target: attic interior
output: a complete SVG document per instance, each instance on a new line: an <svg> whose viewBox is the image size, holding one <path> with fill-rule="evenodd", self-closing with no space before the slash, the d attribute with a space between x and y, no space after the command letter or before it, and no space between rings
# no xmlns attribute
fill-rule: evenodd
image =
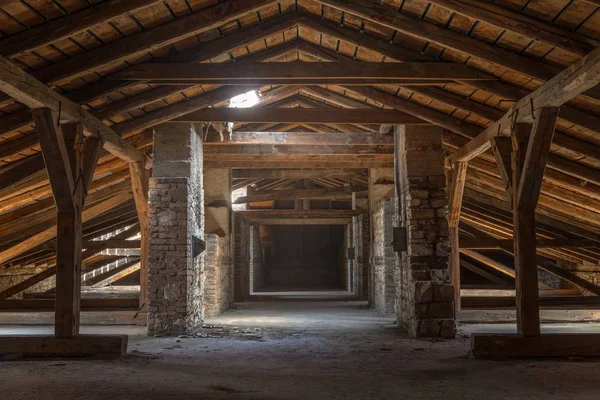
<svg viewBox="0 0 600 400"><path fill-rule="evenodd" d="M11 399L137 397L156 399L185 397L269 399L366 398L531 399L598 398L595 369L575 361L600 355L600 0L0 0L0 384Z"/></svg>

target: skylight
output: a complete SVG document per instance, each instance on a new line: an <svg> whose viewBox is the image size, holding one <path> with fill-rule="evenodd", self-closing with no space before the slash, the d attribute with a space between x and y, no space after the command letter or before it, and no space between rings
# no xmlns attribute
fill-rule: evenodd
<svg viewBox="0 0 600 400"><path fill-rule="evenodd" d="M253 90L234 97L230 99L229 106L231 108L248 108L252 107L257 104L260 100L259 93L255 90Z"/></svg>

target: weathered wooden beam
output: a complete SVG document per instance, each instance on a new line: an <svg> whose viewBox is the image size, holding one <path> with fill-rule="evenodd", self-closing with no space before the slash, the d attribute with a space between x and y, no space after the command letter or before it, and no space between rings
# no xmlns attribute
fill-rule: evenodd
<svg viewBox="0 0 600 400"><path fill-rule="evenodd" d="M496 137L491 140L491 147L493 151L497 166L499 170L501 179L505 186L510 203L512 204L512 169L511 165L512 147L511 138L505 137ZM518 124L522 127L528 129L532 128L527 124Z"/></svg>
<svg viewBox="0 0 600 400"><path fill-rule="evenodd" d="M526 129L513 129L512 136L512 161L511 165L512 173L512 191L514 264L516 284L517 331L519 335L528 336L540 336L540 325L538 299L538 280L535 243L536 237L536 230L535 211L539 194L535 198L535 203L524 204L520 208L519 193L519 185L528 166L525 155L530 154L528 145L529 141ZM526 182L530 187L536 184L529 178ZM535 136L535 131L530 134Z"/></svg>
<svg viewBox="0 0 600 400"><path fill-rule="evenodd" d="M499 285L507 285L509 279L504 279L473 264L465 260L461 260L460 265L465 268Z"/></svg>
<svg viewBox="0 0 600 400"><path fill-rule="evenodd" d="M427 124L427 122L401 112L393 110L351 110L329 109L282 109L260 108L206 108L188 114L173 121L174 122L225 122L248 123L294 123L298 122L315 123L376 123L402 124L406 125L415 124Z"/></svg>
<svg viewBox="0 0 600 400"><path fill-rule="evenodd" d="M309 199L350 199L353 192L365 191L365 187L359 186L351 186L349 185L341 188L315 189L304 189L282 190L278 190L263 192L262 191L237 198L233 204L240 204L257 202L270 201L300 200Z"/></svg>
<svg viewBox="0 0 600 400"><path fill-rule="evenodd" d="M537 110L548 107L557 108L585 91L594 87L600 83L600 49L596 49L585 57L576 62L540 87L514 104L501 118L449 157L453 161L467 161L481 154L490 148L490 141L493 137L501 135L509 135L512 127L516 123L533 123L534 115Z"/></svg>
<svg viewBox="0 0 600 400"><path fill-rule="evenodd" d="M600 335L596 334L556 334L551 333L536 337L530 337L517 335L503 334L473 334L471 338L471 353L474 358L490 358L525 357L529 358L534 357L596 357L600 356Z"/></svg>
<svg viewBox="0 0 600 400"><path fill-rule="evenodd" d="M47 108L54 112L60 113L61 117L70 122L79 123L94 136L100 137L104 142L104 148L116 156L128 161L141 162L146 162L146 156L128 144L110 128L75 103L63 96L53 91L48 87L28 74L4 57L0 56L0 90L32 109Z"/></svg>
<svg viewBox="0 0 600 400"><path fill-rule="evenodd" d="M43 243L56 237L57 235L57 227L54 226L35 235L4 251L0 252L0 264L3 264L15 257ZM109 210L131 199L131 192L122 192L111 198L89 208L82 213L82 220L86 221L96 217Z"/></svg>
<svg viewBox="0 0 600 400"><path fill-rule="evenodd" d="M89 6L73 13L29 29L4 39L0 43L0 54L9 57L17 57L37 48L77 34L99 24L104 23L123 15L128 15L134 12L162 2L159 0L111 0Z"/></svg>
<svg viewBox="0 0 600 400"><path fill-rule="evenodd" d="M551 79L559 70L553 66L526 58L520 54L454 31L392 9L388 7L377 5L367 0L318 0L319 3L323 4L393 30L397 30L410 36L427 40L436 44L456 50L520 73L536 79L547 80Z"/></svg>
<svg viewBox="0 0 600 400"><path fill-rule="evenodd" d="M309 145L257 145L233 145L228 143L221 145L207 145L204 150L204 154L210 154L214 155L218 154L231 155L235 154L246 155L291 154L289 155L303 154L308 155L312 154L316 155L331 154L365 155L370 154L393 154L393 147L389 145L330 145L320 144L316 143Z"/></svg>
<svg viewBox="0 0 600 400"><path fill-rule="evenodd" d="M250 210L236 211L235 213L241 216L252 218L320 218L329 218L352 217L360 214L362 211L350 210L338 210L335 209L331 210L302 210L298 211L294 210Z"/></svg>
<svg viewBox="0 0 600 400"><path fill-rule="evenodd" d="M111 239L99 241L84 241L81 246L86 249L104 250L105 249L139 249L141 246L141 240Z"/></svg>
<svg viewBox="0 0 600 400"><path fill-rule="evenodd" d="M109 277L106 278L99 282L91 286L94 288L99 288L108 286L115 282L119 280L140 270L140 262L134 265L126 268L117 272Z"/></svg>
<svg viewBox="0 0 600 400"><path fill-rule="evenodd" d="M468 163L459 162L452 166L452 175L451 184L448 191L449 195L449 213L448 217L449 227L449 240L451 248L449 270L454 290L454 302L455 312L460 311L460 292L461 284L460 267L461 265L459 243L459 231L458 226L460 219L460 214L465 184L465 180L468 168Z"/></svg>
<svg viewBox="0 0 600 400"><path fill-rule="evenodd" d="M302 219L278 218L250 218L249 221L251 223L257 223L261 225L346 225L352 222L352 218L306 218Z"/></svg>
<svg viewBox="0 0 600 400"><path fill-rule="evenodd" d="M546 107L538 109L535 113L535 117L531 132L528 139L526 152L522 162L523 168L521 172L519 181L515 180L516 197L513 206L518 209L527 208L536 208L539 197L544 173L550 152L550 147L554 134L558 109Z"/></svg>
<svg viewBox="0 0 600 400"><path fill-rule="evenodd" d="M344 169L324 170L302 169L278 170L260 170L234 169L232 172L232 179L307 179L323 177L336 178L348 178L366 174L366 170L362 169Z"/></svg>
<svg viewBox="0 0 600 400"><path fill-rule="evenodd" d="M317 143L321 145L393 145L393 139L389 136L383 136L366 132L334 133L329 133L325 135L321 133L301 132L256 132L234 131L228 144L246 144L299 145L313 145ZM209 138L205 144L208 150L212 146L214 142L221 143L220 141L216 142L216 138Z"/></svg>
<svg viewBox="0 0 600 400"><path fill-rule="evenodd" d="M417 118L442 127L450 131L458 134L462 136L466 135L472 137L476 136L480 131L479 127L464 121L450 117L444 113L420 104L375 88L355 86L345 86L346 89L392 108L398 111L412 115Z"/></svg>
<svg viewBox="0 0 600 400"><path fill-rule="evenodd" d="M230 99L236 96L258 88L254 86L230 86L228 87L221 87L190 99L184 102L176 103L170 105L150 112L141 117L119 123L112 126L116 132L123 134L127 133L129 134L143 131L162 123L213 105ZM298 89L294 86L276 88L264 93L261 101L275 100L289 96L292 93L296 93Z"/></svg>
<svg viewBox="0 0 600 400"><path fill-rule="evenodd" d="M544 247L553 248L577 248L600 247L600 242L589 239L573 238L564 238L552 239L538 238L535 242L536 248ZM475 239L464 238L460 240L460 248L476 250L488 250L510 248L513 246L513 239L507 239L479 238Z"/></svg>
<svg viewBox="0 0 600 400"><path fill-rule="evenodd" d="M133 193L136 205L141 234L140 251L141 249L140 264L140 308L145 307L147 301L148 281L149 231L149 223L148 219L149 207L149 183L150 173L139 163L130 163L129 168L132 184Z"/></svg>
<svg viewBox="0 0 600 400"><path fill-rule="evenodd" d="M71 160L69 158L69 151L74 152L74 143L66 143L58 118L58 112L45 108L32 109L36 130L39 140L47 171L57 208L59 212L70 212L74 211L78 203L74 196L76 189L75 178L72 172ZM72 168L80 168L78 165Z"/></svg>
<svg viewBox="0 0 600 400"><path fill-rule="evenodd" d="M284 82L291 84L298 80L305 84L310 81L320 84L334 84L338 83L351 84L353 80L360 84L371 84L400 83L406 80L497 80L492 76L472 69L461 64L451 63L403 63L399 64L374 62L364 63L319 63L307 68L302 63L267 63L221 64L151 63L139 64L112 75L110 79L123 80L150 81L157 83L165 81L204 84L229 82L229 84L280 84Z"/></svg>

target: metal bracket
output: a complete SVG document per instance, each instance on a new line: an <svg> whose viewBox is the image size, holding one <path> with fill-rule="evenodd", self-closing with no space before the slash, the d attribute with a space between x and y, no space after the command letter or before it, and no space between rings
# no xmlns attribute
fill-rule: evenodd
<svg viewBox="0 0 600 400"><path fill-rule="evenodd" d="M347 248L347 255L349 260L355 260L356 258L356 250L354 247L351 247Z"/></svg>
<svg viewBox="0 0 600 400"><path fill-rule="evenodd" d="M399 253L406 252L408 248L407 237L407 228L403 226L399 227L393 227L393 247L395 252Z"/></svg>
<svg viewBox="0 0 600 400"><path fill-rule="evenodd" d="M195 259L205 251L206 247L206 245L204 241L198 237L193 235L192 240L192 258Z"/></svg>

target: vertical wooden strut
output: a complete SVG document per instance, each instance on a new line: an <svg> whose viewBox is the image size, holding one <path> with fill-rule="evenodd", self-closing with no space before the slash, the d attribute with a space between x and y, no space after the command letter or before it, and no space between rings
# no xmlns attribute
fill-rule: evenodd
<svg viewBox="0 0 600 400"><path fill-rule="evenodd" d="M468 166L468 162L456 162L453 167L452 179L448 193L449 195L449 238L451 249L449 268L451 278L454 288L454 293L455 313L461 310L460 286L460 259L459 236L459 222L466 177Z"/></svg>
<svg viewBox="0 0 600 400"><path fill-rule="evenodd" d="M148 203L149 181L149 172L142 163L130 163L129 168L136 207L140 226L141 240L140 269L140 308L147 307L148 273L148 254L149 256L148 237L149 228L148 219L148 212L149 208Z"/></svg>
<svg viewBox="0 0 600 400"><path fill-rule="evenodd" d="M527 336L540 336L540 326L538 296L538 281L536 251L536 230L535 211L539 197L543 175L549 154L555 126L558 108L541 108L534 113L535 119L532 127L527 124L516 124L512 133L513 152L512 157L512 189L514 253L516 285L517 330L520 335Z"/></svg>
<svg viewBox="0 0 600 400"><path fill-rule="evenodd" d="M92 178L101 146L100 140L94 138L84 141L82 126L77 124L67 124L60 126L58 114L51 109L32 109L35 125L47 170L57 210L57 250L56 275L55 337L71 337L79 333L82 248L82 211L87 189ZM84 162L83 152L86 157Z"/></svg>

